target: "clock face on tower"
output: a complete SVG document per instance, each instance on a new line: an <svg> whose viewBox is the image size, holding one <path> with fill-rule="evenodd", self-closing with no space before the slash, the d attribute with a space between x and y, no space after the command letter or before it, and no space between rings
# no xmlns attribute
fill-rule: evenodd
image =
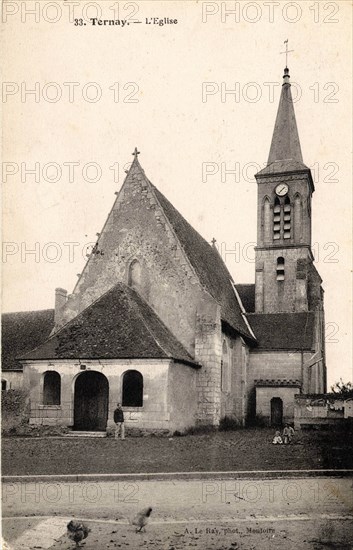
<svg viewBox="0 0 353 550"><path fill-rule="evenodd" d="M286 184L282 183L284 184L279 184L275 189L276 194L279 196L285 196L288 192L288 188L287 184Z"/></svg>

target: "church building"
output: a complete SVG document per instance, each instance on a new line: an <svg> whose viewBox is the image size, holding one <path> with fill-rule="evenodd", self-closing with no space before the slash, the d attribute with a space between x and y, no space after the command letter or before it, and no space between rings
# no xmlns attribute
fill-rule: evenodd
<svg viewBox="0 0 353 550"><path fill-rule="evenodd" d="M226 416L242 425L260 419L272 425L294 420L295 395L326 392L323 292L311 249L311 204L314 185L310 170L303 161L292 99L289 72L286 67L267 166L257 174L257 239L254 284L236 284L215 246L200 236L146 176L135 149L134 159L103 228L72 293L56 288L55 310L3 314L3 390L11 380L29 391L31 424L60 425L81 431L103 431L114 425L113 412L118 401L122 403L127 427L155 431L182 431L199 424L218 426Z"/></svg>

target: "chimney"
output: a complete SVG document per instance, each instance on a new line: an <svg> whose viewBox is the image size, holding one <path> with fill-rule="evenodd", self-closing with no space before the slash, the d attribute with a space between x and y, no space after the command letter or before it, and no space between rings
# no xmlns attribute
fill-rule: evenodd
<svg viewBox="0 0 353 550"><path fill-rule="evenodd" d="M55 325L57 325L60 323L62 316L62 312L63 308L66 303L67 299L67 290L60 288L56 288L55 291L55 313L54 317Z"/></svg>

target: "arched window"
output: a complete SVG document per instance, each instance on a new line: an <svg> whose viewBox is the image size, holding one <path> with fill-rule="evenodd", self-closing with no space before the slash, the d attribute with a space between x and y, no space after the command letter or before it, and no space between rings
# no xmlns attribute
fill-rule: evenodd
<svg viewBox="0 0 353 550"><path fill-rule="evenodd" d="M273 239L274 241L282 239L286 240L291 238L291 227L292 219L291 204L290 200L288 196L286 196L283 203L283 199L275 198L273 214Z"/></svg>
<svg viewBox="0 0 353 550"><path fill-rule="evenodd" d="M281 206L278 197L276 197L274 205L273 216L273 238L274 240L278 240L280 239L281 227Z"/></svg>
<svg viewBox="0 0 353 550"><path fill-rule="evenodd" d="M7 389L7 380L3 379L1 381L1 391L6 391Z"/></svg>
<svg viewBox="0 0 353 550"><path fill-rule="evenodd" d="M271 238L271 224L270 203L270 199L266 196L263 203L263 238L265 242L269 241Z"/></svg>
<svg viewBox="0 0 353 550"><path fill-rule="evenodd" d="M130 370L125 373L123 377L122 392L122 405L130 407L143 407L143 377L140 372L134 370Z"/></svg>
<svg viewBox="0 0 353 550"><path fill-rule="evenodd" d="M296 242L300 242L302 238L302 203L301 198L299 193L297 193L294 198L294 235Z"/></svg>
<svg viewBox="0 0 353 550"><path fill-rule="evenodd" d="M222 391L230 392L231 388L231 372L229 358L228 347L226 342L224 339L222 349L222 359L221 382L221 387Z"/></svg>
<svg viewBox="0 0 353 550"><path fill-rule="evenodd" d="M285 266L285 261L283 257L278 257L277 260L277 264L276 271L277 281L284 281L285 273L285 269L284 264Z"/></svg>
<svg viewBox="0 0 353 550"><path fill-rule="evenodd" d="M287 196L285 199L284 206L283 227L283 238L286 239L290 239L291 237L291 206L289 197Z"/></svg>
<svg viewBox="0 0 353 550"><path fill-rule="evenodd" d="M60 405L61 399L61 378L58 372L52 371L48 371L44 373L43 390L43 405Z"/></svg>
<svg viewBox="0 0 353 550"><path fill-rule="evenodd" d="M129 267L128 280L128 285L131 286L140 286L141 282L141 267L139 261L135 259L131 263Z"/></svg>

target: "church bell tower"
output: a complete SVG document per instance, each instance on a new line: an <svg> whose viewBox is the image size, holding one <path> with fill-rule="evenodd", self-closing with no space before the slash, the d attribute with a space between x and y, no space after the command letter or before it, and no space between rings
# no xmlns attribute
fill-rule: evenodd
<svg viewBox="0 0 353 550"><path fill-rule="evenodd" d="M257 229L257 240L255 266L256 270L255 289L255 312L260 313L291 312L309 311L316 308L320 299L320 290L321 280L313 264L313 255L311 249L311 203L314 187L311 171L303 162L291 91L289 70L286 66L284 72L282 90L268 160L266 167L255 175L258 188Z"/></svg>

